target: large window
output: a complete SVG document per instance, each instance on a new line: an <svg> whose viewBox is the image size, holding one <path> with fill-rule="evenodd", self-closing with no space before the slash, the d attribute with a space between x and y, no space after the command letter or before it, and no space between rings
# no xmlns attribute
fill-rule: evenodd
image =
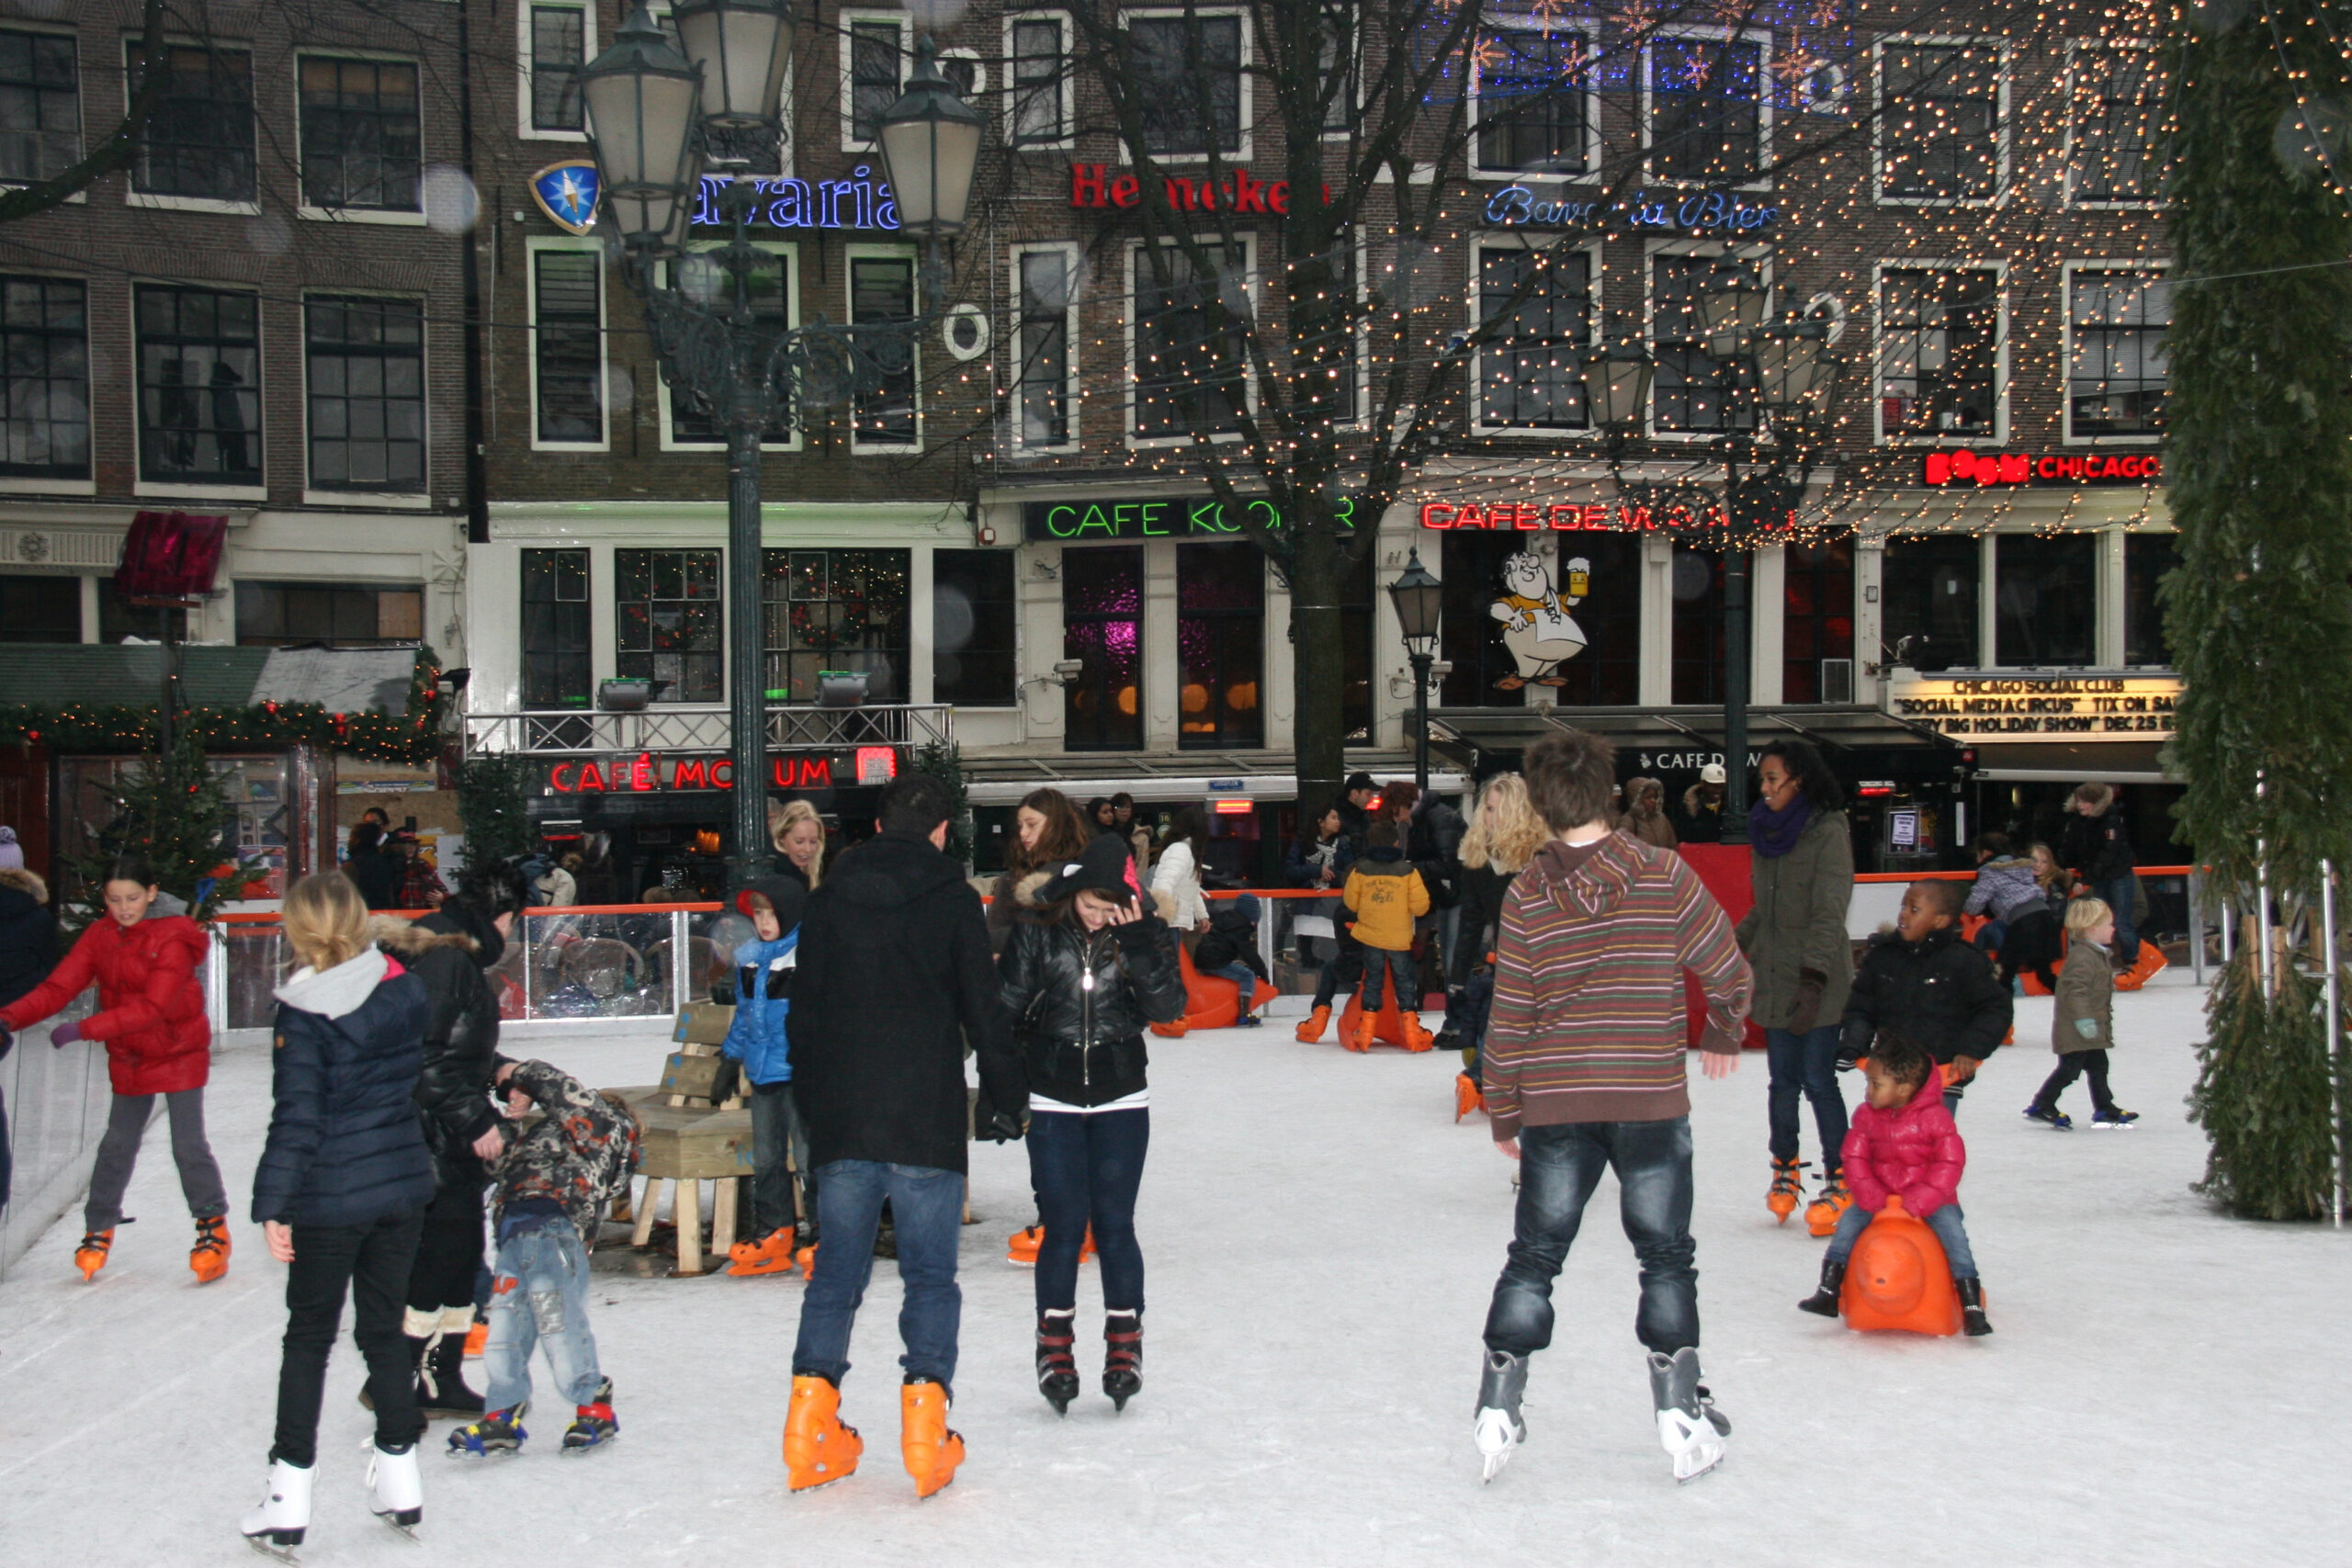
<svg viewBox="0 0 2352 1568"><path fill-rule="evenodd" d="M251 55L247 50L214 45L184 45L168 48L161 66L168 78L141 137L132 179L132 190L143 195L250 203L255 197L255 139ZM146 68L139 45L127 46L132 91L138 91Z"/></svg>
<svg viewBox="0 0 2352 1568"><path fill-rule="evenodd" d="M1744 182L1757 178L1762 168L1762 101L1759 91L1763 62L1762 45L1712 38L1662 38L1652 40L1648 51L1650 171L1657 179L1713 184Z"/></svg>
<svg viewBox="0 0 2352 1568"><path fill-rule="evenodd" d="M1265 558L1253 543L1188 545L1178 550L1179 746L1187 749L1255 748L1264 743L1261 694L1263 656Z"/></svg>
<svg viewBox="0 0 2352 1568"><path fill-rule="evenodd" d="M1481 247L1478 254L1482 322L1505 322L1478 351L1479 423L1484 426L1548 430L1588 428L1589 417L1579 355L1591 339L1591 254L1584 251L1560 253L1510 245Z"/></svg>
<svg viewBox="0 0 2352 1568"><path fill-rule="evenodd" d="M2096 563L2099 539L2094 533L2078 532L2047 536L2020 534L1997 534L1995 542L1996 664L2000 666L2070 667L2094 662L2097 608Z"/></svg>
<svg viewBox="0 0 2352 1568"><path fill-rule="evenodd" d="M1713 705L1724 701L1725 664L1724 558L1719 552L1678 547L1672 550L1670 574L1672 606L1670 701L1677 705Z"/></svg>
<svg viewBox="0 0 2352 1568"><path fill-rule="evenodd" d="M0 643L80 643L82 636L80 582L75 576L0 575Z"/></svg>
<svg viewBox="0 0 2352 1568"><path fill-rule="evenodd" d="M40 277L0 276L0 475L27 478L86 479L90 476L89 378L85 285L79 280Z"/></svg>
<svg viewBox="0 0 2352 1568"><path fill-rule="evenodd" d="M141 284L136 289L141 478L151 482L259 486L263 479L257 298L250 294Z"/></svg>
<svg viewBox="0 0 2352 1568"><path fill-rule="evenodd" d="M1709 433L1753 427L1754 413L1747 399L1739 394L1736 362L1716 359L1710 352L1701 295L1719 276L1750 264L1712 255L1669 254L1652 256L1652 330L1656 366L1653 387L1653 420L1657 431Z"/></svg>
<svg viewBox="0 0 2352 1568"><path fill-rule="evenodd" d="M763 553L763 646L765 655L764 689L769 701L808 704L819 699L820 671L861 673L866 677L866 700L880 703L908 702L910 551L903 549L837 549L833 550L767 550Z"/></svg>
<svg viewBox="0 0 2352 1568"><path fill-rule="evenodd" d="M523 703L526 709L584 709L590 705L592 680L590 552L584 549L526 549L522 551L521 647L523 665Z"/></svg>
<svg viewBox="0 0 2352 1568"><path fill-rule="evenodd" d="M617 676L660 682L654 700L675 703L718 702L724 697L721 556L720 550L621 549L615 552Z"/></svg>
<svg viewBox="0 0 2352 1568"><path fill-rule="evenodd" d="M162 637L168 622L170 634L175 640L187 641L187 610L181 608L163 610L149 605L133 605L112 575L98 581L98 641L115 645L132 636L151 642Z"/></svg>
<svg viewBox="0 0 2352 1568"><path fill-rule="evenodd" d="M579 76L586 62L586 6L579 4L530 5L526 19L528 124L533 130L582 131L586 128Z"/></svg>
<svg viewBox="0 0 2352 1568"><path fill-rule="evenodd" d="M1547 31L1504 31L1489 34L1478 53L1476 162L1481 169L1512 172L1586 173L1590 151L1589 41L1584 33L1557 29Z"/></svg>
<svg viewBox="0 0 2352 1568"><path fill-rule="evenodd" d="M601 255L595 251L546 250L534 253L535 434L539 444L598 446L605 441L603 348L601 326Z"/></svg>
<svg viewBox="0 0 2352 1568"><path fill-rule="evenodd" d="M961 705L1006 706L1015 704L1017 602L1014 582L1015 552L1006 549L942 549L932 552L933 581L932 598L933 701Z"/></svg>
<svg viewBox="0 0 2352 1568"><path fill-rule="evenodd" d="M1153 153L1182 155L1239 152L1242 141L1240 104L1242 79L1241 19L1234 16L1133 17L1127 23L1148 151Z"/></svg>
<svg viewBox="0 0 2352 1568"><path fill-rule="evenodd" d="M303 202L313 208L420 212L421 139L416 65L410 63L304 56L300 62L300 124Z"/></svg>
<svg viewBox="0 0 2352 1568"><path fill-rule="evenodd" d="M2003 49L1999 43L1940 44L1893 41L1881 45L1882 111L1879 126L1879 194L1883 199L1935 202L1989 201L1998 195L2004 151L2001 115Z"/></svg>
<svg viewBox="0 0 2352 1568"><path fill-rule="evenodd" d="M425 483L425 434L422 306L416 300L313 298L306 303L310 486L316 489L403 493L422 492Z"/></svg>
<svg viewBox="0 0 2352 1568"><path fill-rule="evenodd" d="M2165 431L2169 370L2167 338L2172 305L2172 285L2162 275L2085 268L2068 274L2069 324L2066 415L2069 437L2156 436Z"/></svg>
<svg viewBox="0 0 2352 1568"><path fill-rule="evenodd" d="M74 164L81 156L77 49L74 36L0 29L0 183L31 183L49 178Z"/></svg>
<svg viewBox="0 0 2352 1568"><path fill-rule="evenodd" d="M2175 660L2157 590L2165 576L2181 565L2177 535L2171 532L2133 532L2125 536L2125 665L2170 667Z"/></svg>
<svg viewBox="0 0 2352 1568"><path fill-rule="evenodd" d="M1019 365L1017 422L1019 445L1034 448L1069 445L1073 435L1070 420L1070 325L1074 254L1057 249L1022 253L1017 256L1019 296Z"/></svg>
<svg viewBox="0 0 2352 1568"><path fill-rule="evenodd" d="M851 118L851 141L859 143L873 142L880 118L900 94L901 23L886 21L854 21L849 28Z"/></svg>
<svg viewBox="0 0 2352 1568"><path fill-rule="evenodd" d="M1882 435L1996 434L1999 412L2000 276L1989 268L1887 269L1881 273L1878 374Z"/></svg>
<svg viewBox="0 0 2352 1568"><path fill-rule="evenodd" d="M1981 541L1968 534L1894 537L1885 544L1883 575L1883 635L1885 659L1922 672L1979 666L1979 613L1982 569Z"/></svg>
<svg viewBox="0 0 2352 1568"><path fill-rule="evenodd" d="M1851 665L1854 656L1854 561L1851 539L1827 539L1788 547L1784 551L1783 662L1783 701L1793 704L1855 701ZM1829 660L1846 661L1842 682L1833 683L1823 665Z"/></svg>
<svg viewBox="0 0 2352 1568"><path fill-rule="evenodd" d="M786 253L775 253L750 275L750 303L755 323L764 332L780 332L790 326L790 301L797 297L792 280L792 256ZM678 388L664 388L664 398L669 412L668 444L673 446L723 446L728 436L718 419L697 409ZM697 251L669 265L677 269L689 295L713 300L731 299L734 281L706 252ZM792 399L780 396L773 400L775 411L761 436L764 445L784 446L793 441Z"/></svg>
<svg viewBox="0 0 2352 1568"><path fill-rule="evenodd" d="M854 442L860 446L905 447L918 444L918 354L910 354L903 368L885 371L876 388L856 391L853 432ZM850 260L851 317L853 324L904 322L915 315L915 264L910 256L854 256Z"/></svg>
<svg viewBox="0 0 2352 1568"><path fill-rule="evenodd" d="M320 642L344 647L412 646L422 641L423 588L413 585L377 588L334 583L238 581L234 588L238 642L242 646L279 646Z"/></svg>
<svg viewBox="0 0 2352 1568"><path fill-rule="evenodd" d="M1061 557L1065 633L1064 659L1079 661L1081 673L1065 691L1066 748L1071 750L1140 750L1143 739L1141 694L1143 612L1143 550L1139 547L1065 548Z"/></svg>
<svg viewBox="0 0 2352 1568"><path fill-rule="evenodd" d="M1063 58L1062 24L1058 17L1016 18L1012 27L1011 75L1012 87L1011 140L1015 147L1055 143L1067 136L1063 109Z"/></svg>
<svg viewBox="0 0 2352 1568"><path fill-rule="evenodd" d="M2164 174L2163 81L2154 49L2139 47L2105 48L2086 46L2073 53L2071 76L2068 177L2071 200L2089 204L2147 204L2161 200Z"/></svg>
<svg viewBox="0 0 2352 1568"><path fill-rule="evenodd" d="M1250 288L1246 250L1238 245L1225 250L1221 265L1213 248L1207 254L1218 275L1200 276L1187 254L1172 247L1138 247L1133 254L1134 434L1148 439L1236 431L1243 400L1244 326L1250 315ZM1165 270L1165 279L1153 268L1155 253Z"/></svg>

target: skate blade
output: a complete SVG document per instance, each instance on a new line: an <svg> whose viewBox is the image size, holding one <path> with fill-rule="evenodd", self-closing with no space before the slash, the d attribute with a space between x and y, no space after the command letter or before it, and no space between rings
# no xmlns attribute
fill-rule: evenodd
<svg viewBox="0 0 2352 1568"><path fill-rule="evenodd" d="M403 1524L396 1514L379 1514L375 1516L387 1526L412 1544L422 1547L425 1544L415 1533L416 1525L421 1523L422 1510L415 1510L418 1517Z"/></svg>
<svg viewBox="0 0 2352 1568"><path fill-rule="evenodd" d="M563 1456L582 1456L610 1447L616 1439L616 1434L594 1443L562 1445L559 1451Z"/></svg>
<svg viewBox="0 0 2352 1568"><path fill-rule="evenodd" d="M1720 1465L1726 1450L1720 1445L1715 1445L1711 1450L1679 1455L1675 1459L1676 1480L1679 1485L1687 1484L1711 1472Z"/></svg>
<svg viewBox="0 0 2352 1568"><path fill-rule="evenodd" d="M259 1553L284 1564L298 1564L300 1560L296 1555L296 1546L279 1546L267 1540L266 1531L264 1535L249 1535L243 1537L247 1544Z"/></svg>
<svg viewBox="0 0 2352 1568"><path fill-rule="evenodd" d="M1498 1451L1482 1454L1482 1483L1490 1483L1504 1470L1515 1450L1516 1444Z"/></svg>

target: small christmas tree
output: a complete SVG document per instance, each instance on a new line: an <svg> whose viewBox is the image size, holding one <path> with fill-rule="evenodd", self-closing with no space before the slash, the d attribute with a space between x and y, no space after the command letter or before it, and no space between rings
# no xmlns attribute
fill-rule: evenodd
<svg viewBox="0 0 2352 1568"><path fill-rule="evenodd" d="M109 810L81 852L67 856L78 908L68 919L78 927L103 916L103 886L118 855L140 855L147 860L158 888L187 904L189 916L207 920L223 899L238 891L243 879L220 872L230 857L224 848L224 825L228 813L225 792L205 756L202 737L191 727L181 728L169 751L151 750L102 789Z"/></svg>

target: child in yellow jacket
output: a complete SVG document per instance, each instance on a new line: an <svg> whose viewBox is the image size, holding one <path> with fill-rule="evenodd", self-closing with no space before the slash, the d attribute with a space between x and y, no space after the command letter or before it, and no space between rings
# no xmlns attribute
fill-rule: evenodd
<svg viewBox="0 0 2352 1568"><path fill-rule="evenodd" d="M1384 981L1393 977L1395 997L1402 1016L1402 1042L1408 1051L1428 1050L1434 1038L1421 1029L1418 1015L1419 972L1411 954L1416 919L1430 912L1431 899L1417 870L1403 859L1396 825L1384 820L1369 828L1367 852L1351 868L1343 890L1343 904L1354 916L1353 932L1364 953L1364 974L1361 1017L1352 1036L1345 1042L1351 1050L1368 1051L1384 998Z"/></svg>

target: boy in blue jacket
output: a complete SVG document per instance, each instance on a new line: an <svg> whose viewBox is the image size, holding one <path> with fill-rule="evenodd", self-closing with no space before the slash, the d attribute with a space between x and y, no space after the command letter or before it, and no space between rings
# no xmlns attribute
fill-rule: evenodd
<svg viewBox="0 0 2352 1568"><path fill-rule="evenodd" d="M749 1085L754 1146L754 1234L730 1249L729 1275L745 1276L790 1271L797 1249L813 1238L797 1222L797 1213L815 1213L815 1191L807 1152L807 1138L793 1097L787 1025L801 913L808 891L797 878L777 876L754 881L737 894L736 910L752 920L757 939L735 950L735 1018L722 1047L724 1056L738 1063ZM794 1151L808 1191L806 1211L797 1208L786 1150Z"/></svg>

